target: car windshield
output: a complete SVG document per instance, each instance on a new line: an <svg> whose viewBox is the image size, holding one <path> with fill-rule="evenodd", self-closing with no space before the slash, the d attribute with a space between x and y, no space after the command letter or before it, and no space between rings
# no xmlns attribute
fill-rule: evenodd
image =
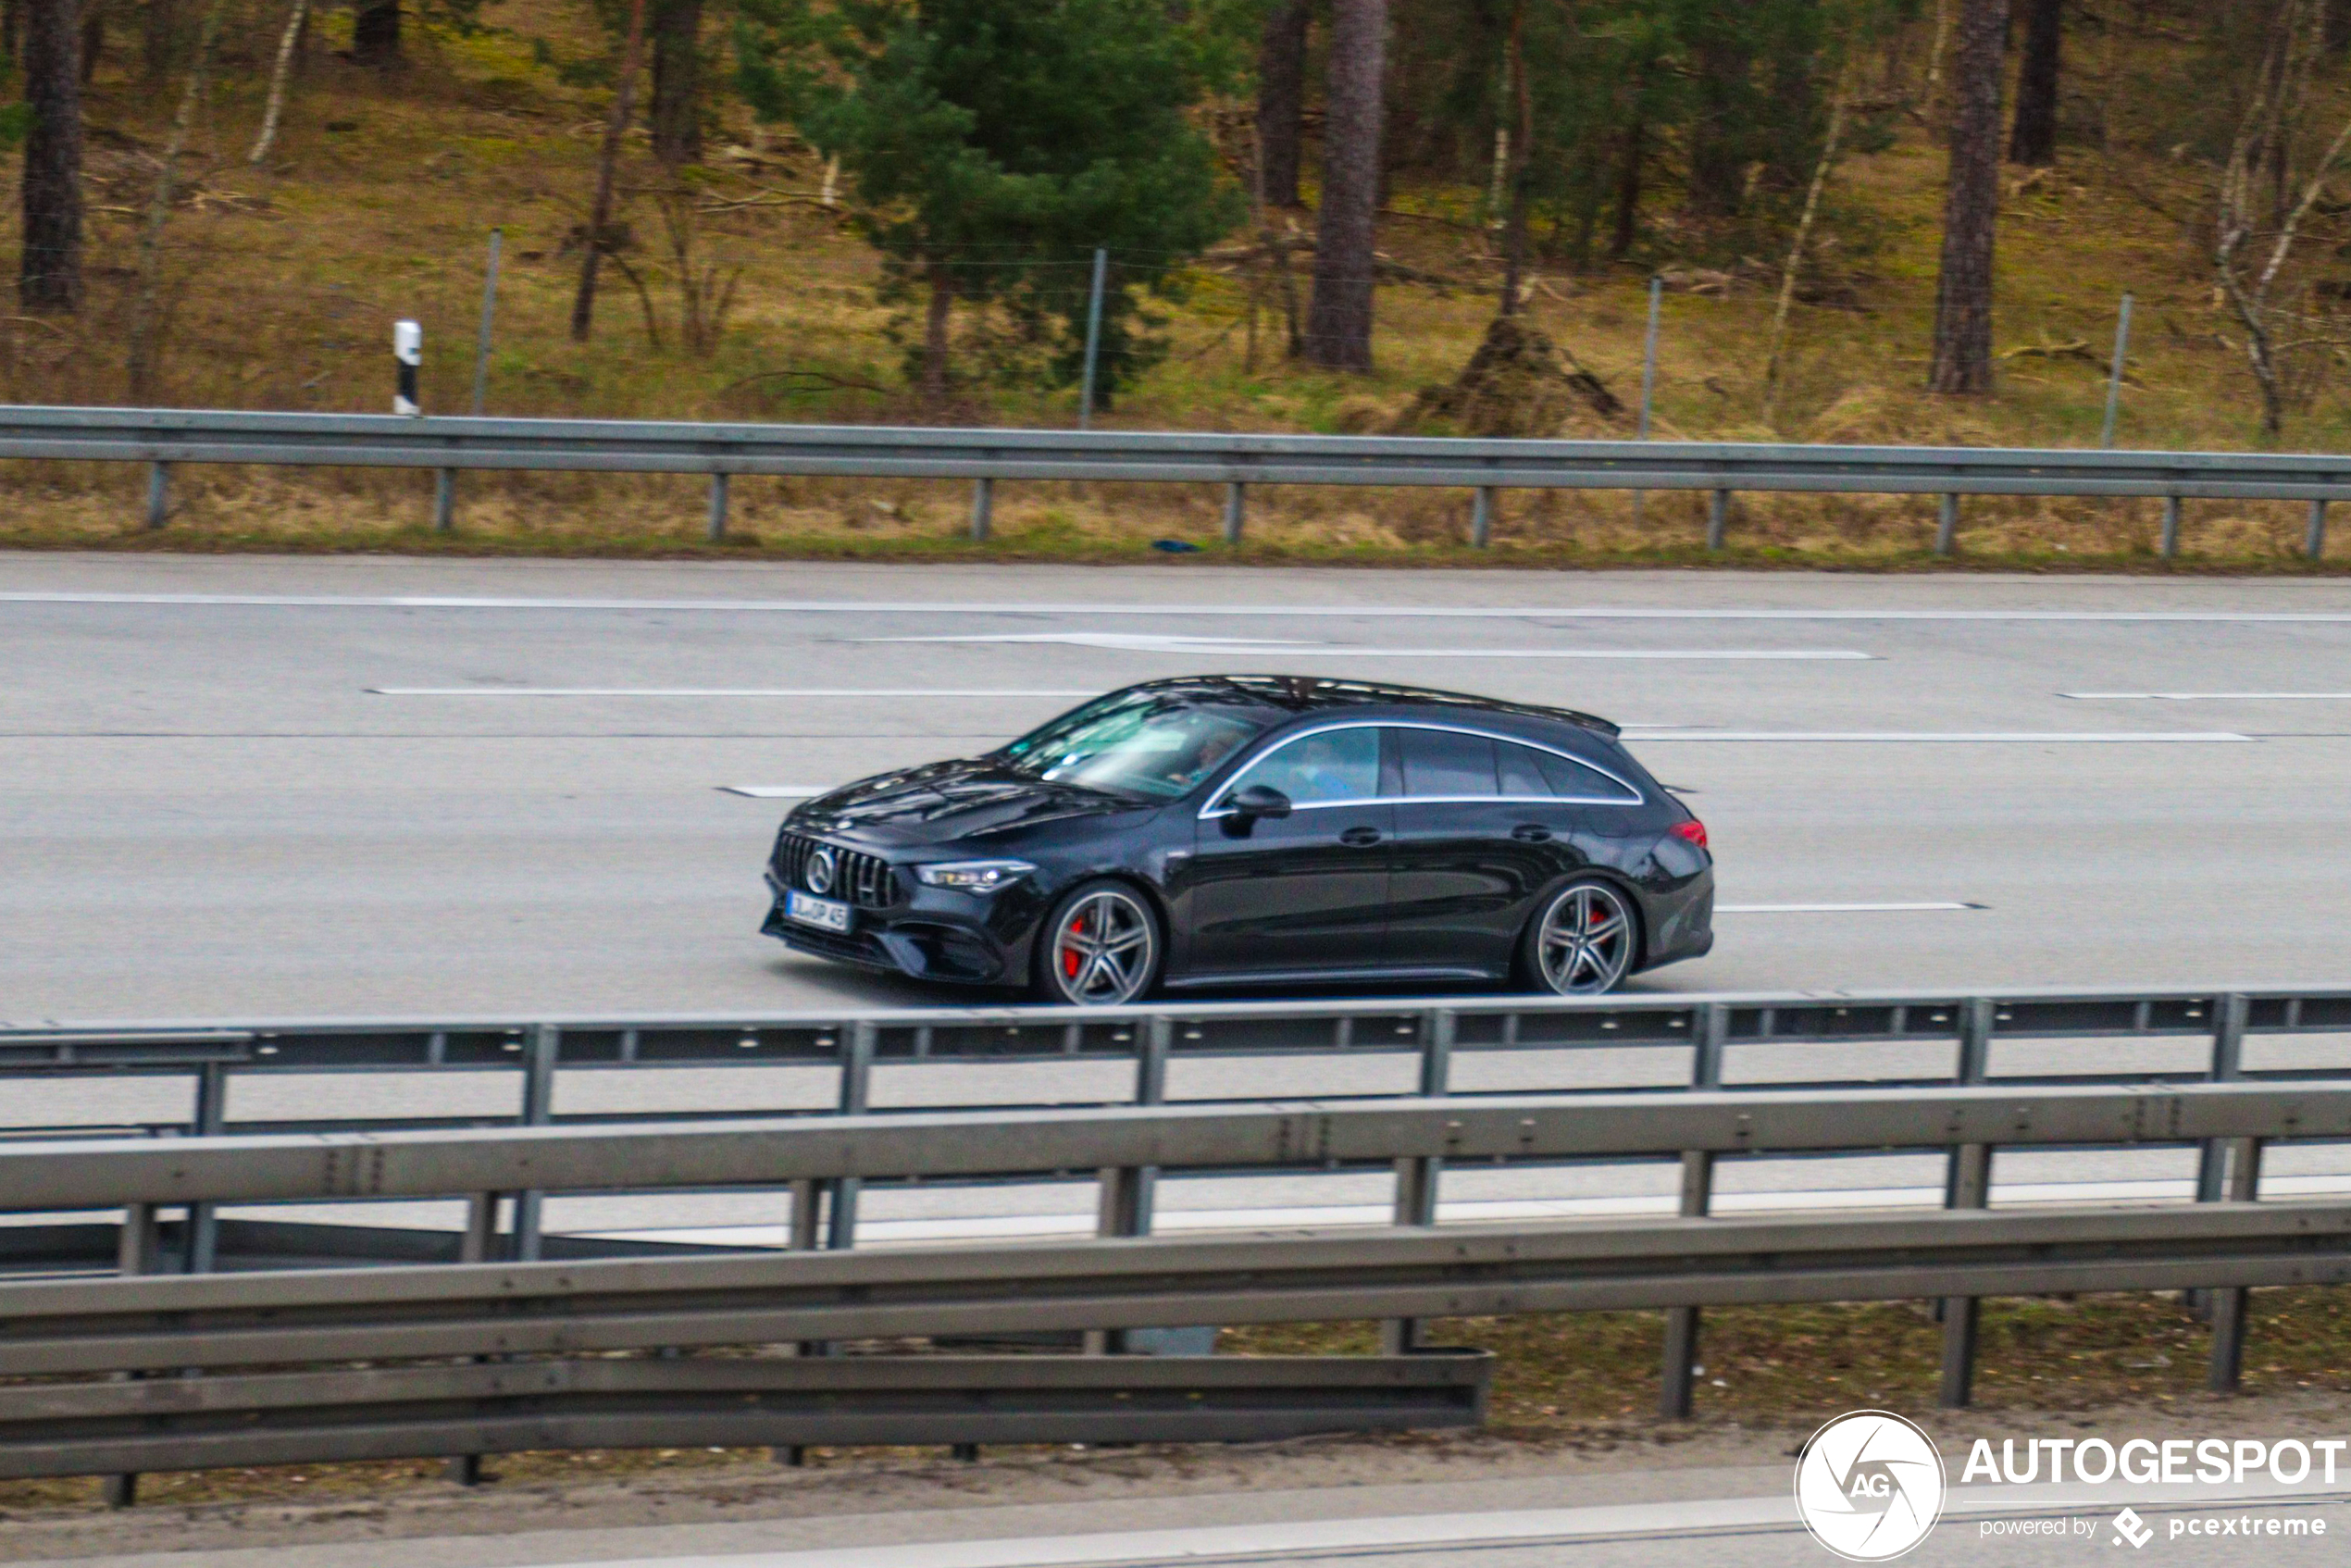
<svg viewBox="0 0 2351 1568"><path fill-rule="evenodd" d="M1112 694L1065 715L1003 748L999 754L1015 773L1126 795L1168 801L1185 794L1278 716L1250 705L1203 703L1198 693L1143 691Z"/></svg>

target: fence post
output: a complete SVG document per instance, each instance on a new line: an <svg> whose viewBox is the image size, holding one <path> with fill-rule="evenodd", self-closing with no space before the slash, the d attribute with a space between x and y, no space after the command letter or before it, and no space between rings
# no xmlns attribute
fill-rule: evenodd
<svg viewBox="0 0 2351 1568"><path fill-rule="evenodd" d="M526 1126L545 1126L551 1121L554 1072L560 1051L560 1029L553 1024L535 1025L527 1047L521 1123ZM513 1257L519 1262L538 1261L541 1253L543 1194L536 1189L515 1194L513 1223Z"/></svg>
<svg viewBox="0 0 2351 1568"><path fill-rule="evenodd" d="M1686 1420L1691 1415L1700 1324L1700 1309L1693 1306L1668 1309L1659 1413L1663 1420ZM1700 1006L1690 1088L1695 1092L1721 1089L1723 1054L1729 1017L1727 1008L1717 1002ZM1683 1155L1679 1213L1684 1219L1704 1217L1710 1213L1715 1154L1710 1151L1686 1151Z"/></svg>
<svg viewBox="0 0 2351 1568"><path fill-rule="evenodd" d="M728 509L728 476L722 471L710 476L706 535L710 542L720 542L726 539Z"/></svg>
<svg viewBox="0 0 2351 1568"><path fill-rule="evenodd" d="M1107 251L1098 247L1094 253L1083 371L1083 383L1079 425L1081 430L1090 429L1090 417L1094 405L1098 358L1106 276Z"/></svg>
<svg viewBox="0 0 2351 1568"><path fill-rule="evenodd" d="M2181 497L2175 493L2163 497L2164 505L2161 529L2160 555L2167 560L2175 558L2178 552L2181 522Z"/></svg>
<svg viewBox="0 0 2351 1568"><path fill-rule="evenodd" d="M168 464L159 460L151 463L145 506L144 521L147 529L154 530L164 529L168 520L169 506Z"/></svg>
<svg viewBox="0 0 2351 1568"><path fill-rule="evenodd" d="M1708 518L1707 547L1710 552L1719 552L1724 548L1724 539L1727 522L1727 512L1732 492L1717 489L1710 492Z"/></svg>
<svg viewBox="0 0 2351 1568"><path fill-rule="evenodd" d="M2101 448L2111 448L2114 444L2119 409L2119 397L2127 354L2133 301L2133 296L2126 291L2121 300L2114 347L2110 367L2101 440Z"/></svg>
<svg viewBox="0 0 2351 1568"><path fill-rule="evenodd" d="M1959 498L1956 493L1945 492L1938 497L1938 525L1934 552L1935 555L1947 557L1952 554L1956 545L1956 536L1959 515Z"/></svg>
<svg viewBox="0 0 2351 1568"><path fill-rule="evenodd" d="M1229 546L1238 546L1242 541L1246 504L1246 484L1235 481L1227 483L1224 514L1224 541Z"/></svg>
<svg viewBox="0 0 2351 1568"><path fill-rule="evenodd" d="M1435 1224L1442 1160L1434 1156L1408 1156L1395 1161L1396 1181L1392 1223L1399 1226L1429 1227ZM1458 1016L1452 1009L1436 1008L1425 1014L1416 1092L1423 1098L1441 1098L1449 1093L1450 1060L1458 1028ZM1402 1355L1419 1347L1421 1329L1419 1319L1385 1319L1381 1326L1383 1354Z"/></svg>
<svg viewBox="0 0 2351 1568"><path fill-rule="evenodd" d="M975 542L985 542L989 539L992 516L992 478L983 477L975 481L970 521L970 536Z"/></svg>
<svg viewBox="0 0 2351 1568"><path fill-rule="evenodd" d="M1652 413L1662 285L1661 276L1653 274L1649 281L1647 322L1640 401L1637 416L1636 440L1648 440ZM1642 520L1646 492L1636 489L1632 495L1633 520L1637 527Z"/></svg>
<svg viewBox="0 0 2351 1568"><path fill-rule="evenodd" d="M2309 502L2308 517L2305 547L2306 556L2314 561L2321 559L2324 555L2328 501L2321 499Z"/></svg>
<svg viewBox="0 0 2351 1568"><path fill-rule="evenodd" d="M2245 1286L2219 1288L2211 1291L2212 1340L2207 1387L2213 1392L2235 1392L2240 1385L2250 1294ZM2258 1202L2262 1140L2248 1137L2228 1140L2234 1147L2226 1201L2245 1203Z"/></svg>
<svg viewBox="0 0 2351 1568"><path fill-rule="evenodd" d="M1975 1298L1947 1298L1942 1301L1944 1332L1939 1401L1946 1408L1962 1408L1970 1403L1975 1360L1978 1303ZM1993 1150L1987 1143L1958 1145L1950 1153L1947 1179L1946 1209L1982 1209L1988 1206ZM1970 998L1961 1009L1958 1083L1975 1086L1985 1081L1996 1004L1992 998Z"/></svg>
<svg viewBox="0 0 2351 1568"><path fill-rule="evenodd" d="M1497 493L1494 487L1479 486L1474 492L1471 541L1474 548L1484 549L1489 545Z"/></svg>
<svg viewBox="0 0 2351 1568"><path fill-rule="evenodd" d="M494 305L503 241L503 230L494 227L490 234L469 413L478 417L483 414L492 332ZM451 532L454 528L454 506L456 472L453 467L437 470L433 525L436 532Z"/></svg>

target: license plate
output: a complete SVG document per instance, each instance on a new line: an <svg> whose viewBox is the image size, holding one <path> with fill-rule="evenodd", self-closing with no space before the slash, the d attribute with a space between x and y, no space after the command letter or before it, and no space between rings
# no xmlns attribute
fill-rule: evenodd
<svg viewBox="0 0 2351 1568"><path fill-rule="evenodd" d="M802 923L840 933L846 933L850 930L852 911L848 903L817 898L799 891L790 891L787 898L786 913L789 917Z"/></svg>

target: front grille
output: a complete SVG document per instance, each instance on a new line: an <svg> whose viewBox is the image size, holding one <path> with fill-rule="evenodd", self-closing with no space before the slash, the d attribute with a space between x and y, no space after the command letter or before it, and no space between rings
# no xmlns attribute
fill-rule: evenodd
<svg viewBox="0 0 2351 1568"><path fill-rule="evenodd" d="M786 886L839 899L862 908L882 909L900 902L896 877L888 862L877 856L832 846L837 866L829 889L819 891L808 881L808 865L822 842L807 836L785 832L778 837L772 863L775 872Z"/></svg>

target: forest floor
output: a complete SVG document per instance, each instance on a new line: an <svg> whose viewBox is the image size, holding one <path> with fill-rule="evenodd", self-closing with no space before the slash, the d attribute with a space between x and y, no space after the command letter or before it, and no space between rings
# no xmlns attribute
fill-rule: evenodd
<svg viewBox="0 0 2351 1568"><path fill-rule="evenodd" d="M339 56L348 14L325 19L266 164L247 164L277 25L267 6L231 31L165 239L168 319L162 400L178 405L350 411L389 407L391 322L423 322L427 412L466 409L487 235L505 236L486 408L491 414L841 422L934 420L904 389L904 305L882 297L877 256L820 194L822 170L808 151L730 108L688 179L663 176L639 136L623 168L628 268L606 270L592 341L577 345L566 332L605 90L566 85L603 47L562 0L491 0L471 34L410 28L410 65L388 75ZM1538 256L1526 315L1629 405L1638 399L1648 276L1665 276L1653 432L1664 438L2095 446L2119 296L2137 299L2121 445L2222 450L2259 445L2255 388L2213 295L2207 250L2209 170L2185 157L2100 151L2078 136L2049 171L2010 170L2001 220L1996 395L1938 400L1921 391L1931 329L1944 159L1922 116L1896 116L1835 170L1772 406L1764 406L1765 348L1785 240L1698 231L1659 193L1632 256L1581 270ZM1248 542L1237 553L1217 544L1222 495L1213 486L1001 485L989 544L967 541L965 487L943 482L773 479L733 486L734 539L703 544L702 482L683 476L465 475L455 532L432 533L426 473L180 468L168 529L142 528L143 472L52 462L0 467L0 547L1134 560L1156 539L1203 544L1195 560L1579 566L1723 564L1878 569L1932 566L1933 497L1746 496L1733 509L1727 551L1706 554L1702 494L1507 493L1488 552L1467 549L1465 495L1292 487L1252 493ZM1371 432L1399 428L1420 389L1455 378L1492 319L1498 264L1474 189L1402 183L1391 194L1379 242L1398 275L1378 289L1375 373L1337 376L1285 357L1279 280L1246 262L1202 264L1163 314L1170 354L1097 421L1110 428ZM75 319L0 318L0 395L18 403L119 404L141 226L179 89L148 90L118 44L88 95L91 302ZM1958 564L2016 569L2337 571L2351 566L2351 537L2320 565L2302 561L2299 504L2188 502L2183 559L2157 559L2158 502L1988 497L1967 504ZM2158 138L2165 103L2193 90L2194 56L2155 40L2131 57L2130 93L2101 97L2115 146ZM1073 391L975 380L951 417L976 424L1073 425ZM2351 432L2351 404L2330 360L2299 393L2283 445L2339 449ZM713 344L686 343L683 278L735 277L733 307ZM1630 414L1572 420L1566 434L1633 434ZM0 255L15 250L13 208L0 219Z"/></svg>

